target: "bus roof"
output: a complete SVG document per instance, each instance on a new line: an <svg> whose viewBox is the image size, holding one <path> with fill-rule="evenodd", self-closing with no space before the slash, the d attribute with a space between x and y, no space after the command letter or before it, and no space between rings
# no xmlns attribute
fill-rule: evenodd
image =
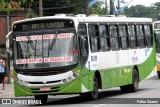
<svg viewBox="0 0 160 107"><path fill-rule="evenodd" d="M154 21L153 23L154 27L154 31L160 31L160 21Z"/></svg>
<svg viewBox="0 0 160 107"><path fill-rule="evenodd" d="M160 23L160 21L154 21L153 23L155 24L156 23Z"/></svg>
<svg viewBox="0 0 160 107"><path fill-rule="evenodd" d="M120 22L125 23L129 22L128 23L132 22L133 23L144 23L149 22L147 23L152 23L152 19L150 18L144 18L128 17L122 17L104 16L92 15L85 17L87 16L82 14L73 16L67 16L64 14L60 15L51 16L43 17L39 17L27 19L16 21L12 24L15 24L20 23L33 21L38 20L36 21L41 20L56 19L70 19L75 21L87 23L88 22L98 23L103 22L114 23L118 23Z"/></svg>

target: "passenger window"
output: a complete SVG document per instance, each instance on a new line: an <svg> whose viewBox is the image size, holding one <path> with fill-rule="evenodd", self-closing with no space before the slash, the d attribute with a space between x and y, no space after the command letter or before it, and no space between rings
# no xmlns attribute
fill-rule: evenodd
<svg viewBox="0 0 160 107"><path fill-rule="evenodd" d="M143 25L136 25L136 29L137 33L138 43L139 47L145 47L145 37L144 32L142 26Z"/></svg>
<svg viewBox="0 0 160 107"><path fill-rule="evenodd" d="M122 49L127 49L128 47L128 39L126 31L126 26L124 25L119 25L119 33L121 46Z"/></svg>
<svg viewBox="0 0 160 107"><path fill-rule="evenodd" d="M144 25L145 37L146 41L145 39L147 47L151 47L153 43L152 42L153 38L152 40L153 35L152 37L152 31L151 33L152 26L150 25Z"/></svg>
<svg viewBox="0 0 160 107"><path fill-rule="evenodd" d="M119 48L119 39L117 31L117 25L110 25L109 28L109 32L110 36L111 46L112 50L118 50Z"/></svg>
<svg viewBox="0 0 160 107"><path fill-rule="evenodd" d="M128 30L129 40L129 44L130 48L136 48L137 46L137 40L136 42L137 39L135 33L135 26L133 25L128 25Z"/></svg>
<svg viewBox="0 0 160 107"><path fill-rule="evenodd" d="M102 42L100 42L101 44L101 50L104 51L110 50L110 38L109 40L108 30L106 25L99 25L100 41Z"/></svg>
<svg viewBox="0 0 160 107"><path fill-rule="evenodd" d="M101 50L100 49L100 39L99 41L100 37L99 39L99 34L98 30L99 32L98 25L90 25L88 26L90 41L91 51L93 52Z"/></svg>

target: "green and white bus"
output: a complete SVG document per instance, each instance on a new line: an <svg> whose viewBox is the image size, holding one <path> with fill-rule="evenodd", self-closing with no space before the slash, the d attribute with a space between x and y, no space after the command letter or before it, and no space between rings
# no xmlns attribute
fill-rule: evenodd
<svg viewBox="0 0 160 107"><path fill-rule="evenodd" d="M156 40L156 53L157 51L156 55L157 67L157 74L160 79L160 21L156 21L154 22L153 23L154 27L154 31L155 35L154 33Z"/></svg>
<svg viewBox="0 0 160 107"><path fill-rule="evenodd" d="M13 64L15 72L15 79L14 86L15 96L35 96L35 99L39 99L44 103L47 101L48 95L73 94L81 94L93 99L98 98L98 93L99 89L105 89L113 87L120 87L122 92L137 92L139 82L145 79L154 69L156 65L156 57L154 37L153 34L152 19L148 18L132 18L120 17L122 18L114 17L101 17L96 15L88 16L82 15L68 16L64 14L61 14L49 17L41 17L22 20L15 22L12 27L12 31L6 36L7 40L7 48L13 49Z"/></svg>

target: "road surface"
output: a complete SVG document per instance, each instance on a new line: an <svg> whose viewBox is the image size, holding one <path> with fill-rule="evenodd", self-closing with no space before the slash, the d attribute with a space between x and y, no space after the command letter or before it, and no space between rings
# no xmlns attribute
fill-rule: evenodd
<svg viewBox="0 0 160 107"><path fill-rule="evenodd" d="M35 107L39 106L52 107L52 106L57 107L154 107L160 107L160 79L157 78L159 77L153 77L151 78L143 81L139 84L139 88L138 92L134 93L123 93L121 92L119 87L115 88L113 88L101 91L101 89L99 95L99 99L93 101L89 101L86 97L77 95L67 95L49 96L49 98L47 104L43 105L12 105L12 107L31 107L35 106ZM8 93L7 98L12 98L14 97L13 94L9 94ZM10 105L0 105L3 106L7 107ZM10 93L12 93L11 91Z"/></svg>

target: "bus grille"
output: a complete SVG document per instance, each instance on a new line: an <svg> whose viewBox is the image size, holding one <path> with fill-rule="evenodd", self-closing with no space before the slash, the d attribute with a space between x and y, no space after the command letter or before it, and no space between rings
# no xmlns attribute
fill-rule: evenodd
<svg viewBox="0 0 160 107"><path fill-rule="evenodd" d="M27 83L34 84L47 84L60 82L62 80L59 80L55 81L48 81L47 83L39 82L29 82Z"/></svg>
<svg viewBox="0 0 160 107"><path fill-rule="evenodd" d="M63 73L65 73L65 71L47 71L43 70L45 71L24 71L26 72L20 71L19 73L24 75L35 76L42 76L55 75Z"/></svg>

